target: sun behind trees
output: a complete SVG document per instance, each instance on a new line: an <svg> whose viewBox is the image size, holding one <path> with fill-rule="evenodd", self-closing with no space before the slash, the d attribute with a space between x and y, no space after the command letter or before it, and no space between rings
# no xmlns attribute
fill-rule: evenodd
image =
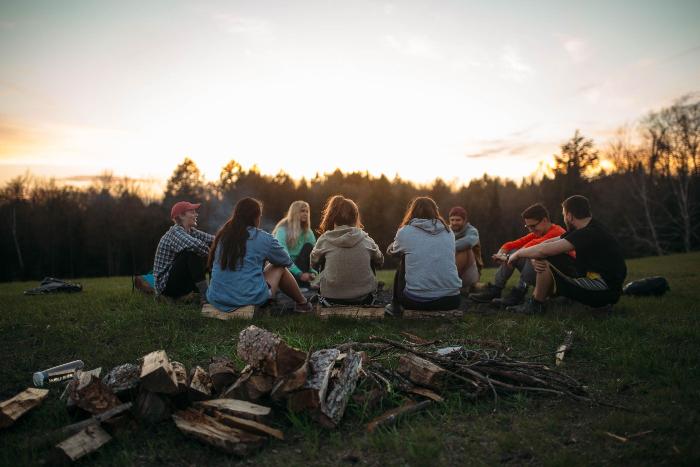
<svg viewBox="0 0 700 467"><path fill-rule="evenodd" d="M261 227L269 231L282 218L291 200L307 200L313 213L319 213L328 197L339 193L358 202L366 229L383 251L392 240L408 202L417 195L428 195L438 203L444 216L452 205L463 205L469 213L470 222L480 230L483 252L492 253L506 240L523 234L520 212L528 205L541 201L554 215L552 220L561 224L559 203L572 193L587 196L596 208L595 216L612 227L628 257L697 249L700 244L700 194L698 190L700 150L700 102L697 97L684 97L668 108L653 112L638 122L635 128L622 129L615 139L600 145L577 130L554 158L553 172L539 180L525 177L521 183L486 176L455 188L438 179L428 186L419 186L399 178L374 177L362 172L344 173L340 170L310 179L293 180L288 174L264 175L255 167L245 169L233 159L223 167L218 181L206 182L194 161L188 158L178 165L169 179L163 201L147 201L137 187L114 177L103 177L87 190L23 176L10 180L0 192L0 254L4 260L0 280L39 278L46 276L75 277L133 274L150 270L157 241L168 225L168 211L174 200L187 199L201 203L200 226L213 233L226 221L236 200L250 195L260 199L265 205ZM602 161L610 161L612 170L601 170ZM320 218L311 216L314 230ZM395 267L389 259L385 267Z"/></svg>

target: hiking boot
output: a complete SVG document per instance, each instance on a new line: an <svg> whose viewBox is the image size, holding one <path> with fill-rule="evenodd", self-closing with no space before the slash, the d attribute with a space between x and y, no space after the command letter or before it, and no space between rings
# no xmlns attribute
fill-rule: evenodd
<svg viewBox="0 0 700 467"><path fill-rule="evenodd" d="M502 307L506 307L518 305L522 303L527 293L527 287L523 288L514 287L506 297L502 298L497 298L493 299L491 303L496 306Z"/></svg>
<svg viewBox="0 0 700 467"><path fill-rule="evenodd" d="M520 314L542 314L545 310L545 303L538 301L533 297L531 297L521 305L509 306L506 309L507 311Z"/></svg>
<svg viewBox="0 0 700 467"><path fill-rule="evenodd" d="M469 294L468 297L469 299L478 303L488 303L497 298L500 298L501 294L502 288L496 286L492 284L488 284L486 288L483 291Z"/></svg>

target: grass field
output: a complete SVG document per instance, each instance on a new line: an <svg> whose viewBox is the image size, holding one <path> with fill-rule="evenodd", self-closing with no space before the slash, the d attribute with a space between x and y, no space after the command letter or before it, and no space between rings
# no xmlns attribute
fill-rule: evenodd
<svg viewBox="0 0 700 467"><path fill-rule="evenodd" d="M370 435L363 430L369 420L390 407L390 403L372 410L351 404L339 430L325 431L307 418L291 416L279 409L277 421L288 437L287 441L273 441L256 456L242 461L183 437L171 422L119 432L113 441L87 460L86 464L109 465L228 465L242 462L260 465L497 465L699 465L700 451L700 253L629 261L630 279L661 274L669 279L672 291L662 298L623 298L610 317L602 318L581 307L552 306L544 316L515 316L505 312L469 313L459 322L405 322L398 320L363 322L344 320L319 321L308 315L263 319L255 324L282 334L290 343L303 349L320 348L349 340L366 340L371 334L395 337L403 330L428 338L478 338L502 341L522 356L553 352L567 329L574 330L574 349L566 360L566 372L583 381L597 398L632 409L626 411L555 398L520 396L500 399L497 411L489 398L473 404L450 393L445 403L402 421L398 426ZM0 399L6 399L30 385L32 372L66 361L82 359L89 368L100 366L107 370L120 363L132 362L152 350L163 349L187 366L206 363L211 355L234 356L236 335L248 322L222 322L201 317L194 305L169 306L132 292L129 278L83 279L84 293L58 296L22 296L22 292L36 283L0 284ZM41 463L49 449L35 442L38 436L72 422L55 387L46 402L0 434L0 465L32 465ZM605 433L627 436L653 430L623 443ZM493 270L486 270L486 281L493 275ZM390 272L383 279L391 282Z"/></svg>

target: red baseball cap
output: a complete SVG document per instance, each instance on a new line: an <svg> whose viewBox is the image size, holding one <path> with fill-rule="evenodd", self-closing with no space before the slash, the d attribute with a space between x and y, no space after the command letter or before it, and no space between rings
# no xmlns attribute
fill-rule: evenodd
<svg viewBox="0 0 700 467"><path fill-rule="evenodd" d="M466 211L463 207L459 206L454 206L449 212L448 217L457 216L462 218L466 220L467 216L467 212Z"/></svg>
<svg viewBox="0 0 700 467"><path fill-rule="evenodd" d="M196 210L202 205L199 203L196 204L185 201L181 201L176 203L172 206L171 213L171 220L176 218L185 212L191 210Z"/></svg>

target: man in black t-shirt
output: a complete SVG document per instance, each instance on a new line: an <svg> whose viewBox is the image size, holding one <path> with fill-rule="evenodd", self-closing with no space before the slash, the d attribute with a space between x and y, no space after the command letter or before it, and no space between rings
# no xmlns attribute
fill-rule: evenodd
<svg viewBox="0 0 700 467"><path fill-rule="evenodd" d="M548 240L532 247L520 249L508 258L511 264L519 258L528 258L532 260L534 268L537 274L535 290L531 299L522 305L506 308L510 311L524 313L536 313L544 310L544 301L551 295L564 296L593 307L601 307L616 303L621 295L622 287L627 271L620 245L601 223L592 218L588 199L577 194L566 199L562 204L563 214L568 231L560 237ZM576 249L575 259L565 253Z"/></svg>

